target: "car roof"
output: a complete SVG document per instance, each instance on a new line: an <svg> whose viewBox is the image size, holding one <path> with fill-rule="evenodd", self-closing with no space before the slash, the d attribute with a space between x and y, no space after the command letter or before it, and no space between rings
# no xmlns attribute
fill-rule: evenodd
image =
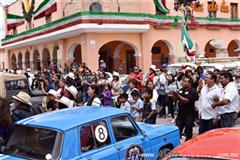
<svg viewBox="0 0 240 160"><path fill-rule="evenodd" d="M111 116L124 113L128 113L126 111L121 109L110 107L98 107L90 106L92 107L80 106L82 107L78 107L63 109L59 110L45 113L34 116L18 121L17 124L23 125L36 126L45 128L49 128L64 131L86 123L92 121L102 118Z"/></svg>
<svg viewBox="0 0 240 160"><path fill-rule="evenodd" d="M220 129L216 129L197 136L184 143L173 150L171 155L175 155L179 157L189 157L208 158L217 158L236 159L240 159L240 128L224 128Z"/></svg>

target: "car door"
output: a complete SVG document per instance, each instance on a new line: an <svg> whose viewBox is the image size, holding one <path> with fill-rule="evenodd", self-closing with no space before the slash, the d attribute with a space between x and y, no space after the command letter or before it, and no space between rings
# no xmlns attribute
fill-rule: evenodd
<svg viewBox="0 0 240 160"><path fill-rule="evenodd" d="M112 128L111 127L114 136L116 147L118 151L120 159L140 160L143 159L153 159L154 157L149 139L145 134L141 132L137 125L129 115L125 114L123 115L115 116L110 118L110 121Z"/></svg>
<svg viewBox="0 0 240 160"><path fill-rule="evenodd" d="M80 159L93 160L99 159L108 160L118 160L119 158L118 152L115 145L114 145L109 134L109 128L105 120L97 120L99 121L92 122L87 124L80 127L80 150L81 154Z"/></svg>

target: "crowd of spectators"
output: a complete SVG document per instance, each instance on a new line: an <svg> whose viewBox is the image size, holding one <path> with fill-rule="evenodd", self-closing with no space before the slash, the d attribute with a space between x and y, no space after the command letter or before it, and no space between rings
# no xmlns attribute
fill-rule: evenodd
<svg viewBox="0 0 240 160"><path fill-rule="evenodd" d="M180 67L175 73L168 73L166 65L158 69L155 65L150 65L148 74L143 74L138 66L135 66L132 72L127 77L124 81L121 76L116 70L111 73L105 72L106 65L102 63L99 70L95 72L91 71L84 63L78 67L77 65L69 67L65 65L63 72L58 72L57 69L46 69L34 73L29 69L24 73L28 79L29 91L46 95L43 99L40 107L42 112L49 112L60 109L85 106L101 106L121 108L129 112L136 121L152 124L156 124L156 120L159 116L163 118L169 116L172 118L171 122L176 124L179 128L182 135L185 134L186 140L191 139L194 125L199 124L199 134L209 130L220 127L234 127L239 109L240 74L234 75L229 71L205 71L201 66L194 68L187 66ZM5 110L8 106L6 102L2 100L1 106L0 136L4 138L12 123L16 121L39 113L34 105L30 103L30 96L24 92L20 92L13 96L15 107L10 114Z"/></svg>

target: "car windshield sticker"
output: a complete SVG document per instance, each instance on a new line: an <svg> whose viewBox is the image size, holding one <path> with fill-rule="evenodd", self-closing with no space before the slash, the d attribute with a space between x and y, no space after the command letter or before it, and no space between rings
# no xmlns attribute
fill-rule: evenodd
<svg viewBox="0 0 240 160"><path fill-rule="evenodd" d="M130 146L129 146L126 152L126 155L125 160L144 160L144 152L142 147L138 145L132 145Z"/></svg>
<svg viewBox="0 0 240 160"><path fill-rule="evenodd" d="M95 136L98 142L99 141L101 143L105 142L106 141L108 137L108 133L106 127L102 125L98 125L95 130Z"/></svg>

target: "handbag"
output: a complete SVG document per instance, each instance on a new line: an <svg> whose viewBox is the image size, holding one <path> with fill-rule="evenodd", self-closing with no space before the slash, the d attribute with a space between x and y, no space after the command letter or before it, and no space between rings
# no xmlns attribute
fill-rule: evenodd
<svg viewBox="0 0 240 160"><path fill-rule="evenodd" d="M164 85L161 85L157 90L158 95L166 95L166 89Z"/></svg>

